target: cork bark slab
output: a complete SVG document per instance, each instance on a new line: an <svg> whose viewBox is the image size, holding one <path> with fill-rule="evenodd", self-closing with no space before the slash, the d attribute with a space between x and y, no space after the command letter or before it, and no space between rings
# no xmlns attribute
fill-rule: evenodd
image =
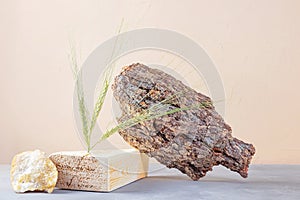
<svg viewBox="0 0 300 200"><path fill-rule="evenodd" d="M216 111L210 98L185 85L180 81L168 74L160 70L151 68L145 65L137 63L124 67L122 72L116 77L112 87L114 97L119 104L122 112L121 116L117 121L121 123L150 109L155 105L163 104L167 110L180 109L201 105L196 109L187 110L163 116L142 122L120 131L119 134L132 146L170 168L176 168L190 177L195 181L206 175L207 172L212 170L214 165L222 165L233 171L238 172L242 177L246 178L248 174L248 168L252 158L255 153L255 149L253 145L242 141L232 136L232 129ZM171 98L173 101L165 101Z"/></svg>
<svg viewBox="0 0 300 200"><path fill-rule="evenodd" d="M75 190L95 191L102 192L109 192L137 180L147 176L148 166L148 157L144 154L142 154L133 149L128 149L126 150L111 150L94 152L91 154L87 154L87 152L83 151L59 152L51 154L49 157L57 167L58 173L58 178L56 188Z"/></svg>

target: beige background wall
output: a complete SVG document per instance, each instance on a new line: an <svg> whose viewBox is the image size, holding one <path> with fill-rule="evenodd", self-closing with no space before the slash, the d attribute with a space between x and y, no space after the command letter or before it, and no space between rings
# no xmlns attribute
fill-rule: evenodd
<svg viewBox="0 0 300 200"><path fill-rule="evenodd" d="M300 102L299 88L300 82L300 62L299 58L300 36L300 3L296 0L269 0L189 1L161 1L157 0L147 1L76 1L72 0L54 1L27 0L23 1L6 1L0 0L0 93L0 163L9 163L13 155L21 151L39 148L49 153L62 150L75 150L82 149L74 127L72 104L73 82L67 58L69 36L80 43L82 58L86 58L95 47L113 35L120 24L121 18L125 19L126 30L130 30L143 27L154 27L175 30L193 39L205 49L217 66L223 80L227 96L226 121L232 125L235 136L255 144L257 152L253 163L300 163Z"/></svg>

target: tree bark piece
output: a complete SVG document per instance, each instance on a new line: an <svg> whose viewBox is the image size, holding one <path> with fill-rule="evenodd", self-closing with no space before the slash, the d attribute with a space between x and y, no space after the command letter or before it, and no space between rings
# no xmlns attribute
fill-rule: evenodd
<svg viewBox="0 0 300 200"><path fill-rule="evenodd" d="M191 179L196 180L202 177L216 165L220 164L238 173L243 177L247 178L248 167L255 152L255 147L231 136L232 129L215 110L209 97L195 91L173 77L160 70L150 68L142 64L137 63L124 68L120 75L116 76L113 86L114 96L121 108L122 114L118 120L119 124L155 104L179 93L185 90L184 95L178 95L175 101L170 104L170 109L188 107L202 103L204 104L211 103L207 106L190 110L182 111L155 119L146 121L121 131L119 133L129 144L151 157L170 168L175 168L188 175Z"/></svg>

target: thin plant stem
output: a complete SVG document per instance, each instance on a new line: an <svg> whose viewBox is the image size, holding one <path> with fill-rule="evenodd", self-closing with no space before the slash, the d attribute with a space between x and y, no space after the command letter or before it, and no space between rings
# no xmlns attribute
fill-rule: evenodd
<svg viewBox="0 0 300 200"><path fill-rule="evenodd" d="M75 46L70 42L70 47L71 53L70 51L69 59L74 78L75 80L77 97L82 126L82 132L84 137L84 141L87 147L87 151L90 152L91 148L91 137L98 118L101 111L112 79L112 75L115 67L115 63L108 65L104 73L104 80L101 88L96 102L94 107L91 119L86 106L85 96L83 88L82 74L78 66L76 50ZM113 47L111 58L112 59L114 55L116 50L116 46L119 39L118 36ZM122 18L121 24L118 30L118 34L121 32L124 20Z"/></svg>
<svg viewBox="0 0 300 200"><path fill-rule="evenodd" d="M213 104L209 101L205 102L202 102L196 105L188 106L180 108L176 108L170 109L171 104L162 104L162 102L160 102L142 112L142 113L138 114L127 120L121 123L109 130L104 133L101 137L92 147L93 148L99 143L104 140L108 138L115 133L121 130L124 130L138 124L143 122L161 117L179 112L184 111L201 108L206 108L212 105ZM159 106L160 104L160 108L157 110L153 110L153 107ZM171 99L167 99L168 102Z"/></svg>

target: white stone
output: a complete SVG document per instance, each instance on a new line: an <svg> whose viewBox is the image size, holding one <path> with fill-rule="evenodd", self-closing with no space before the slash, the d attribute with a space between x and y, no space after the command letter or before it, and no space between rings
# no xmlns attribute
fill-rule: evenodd
<svg viewBox="0 0 300 200"><path fill-rule="evenodd" d="M58 176L58 172L55 165L53 163L48 157L46 157L45 153L38 150L33 151L29 151L23 152L14 156L11 166L10 177L12 186L15 192L38 191L46 191L51 194L56 184Z"/></svg>

